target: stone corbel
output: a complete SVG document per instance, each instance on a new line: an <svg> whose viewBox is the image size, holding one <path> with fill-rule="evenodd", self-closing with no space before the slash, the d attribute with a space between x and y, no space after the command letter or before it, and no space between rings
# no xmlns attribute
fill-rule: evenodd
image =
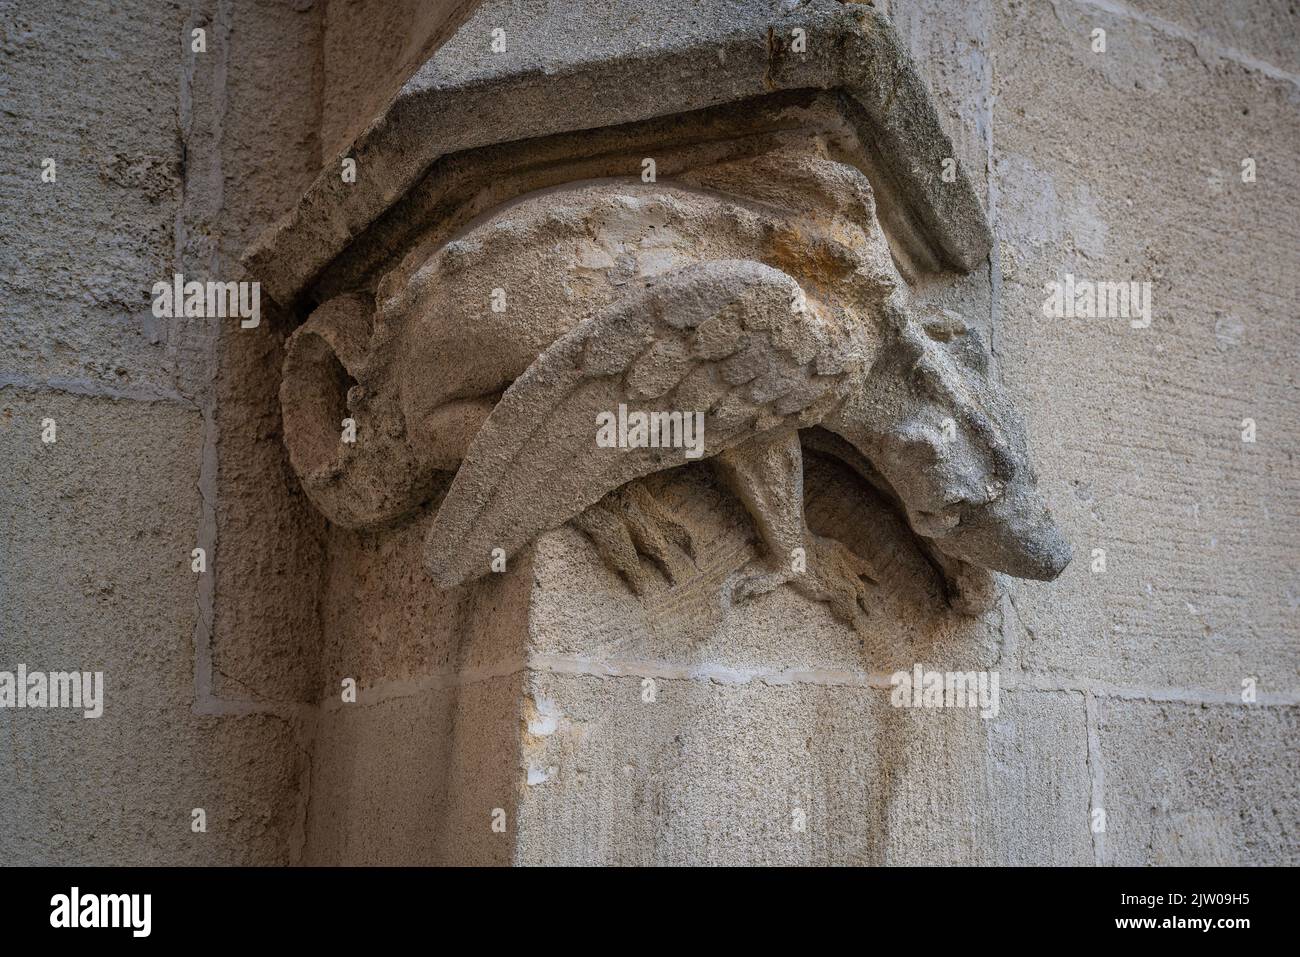
<svg viewBox="0 0 1300 957"><path fill-rule="evenodd" d="M281 395L289 457L313 503L334 523L352 529L402 521L421 505L434 504L423 557L433 583L448 588L493 572L554 528L576 526L633 593L701 576L701 535L645 483L679 465L707 469L749 514L760 547L718 585L724 607L786 584L860 629L879 573L862 553L805 521L804 457L834 459L905 524L958 610L979 611L993 594L988 571L1047 581L1061 573L1071 554L1038 494L1019 411L988 372L988 354L973 326L956 313L923 307L911 291L916 282L971 271L987 259L991 236L978 199L890 22L870 6L814 1L783 17L756 3L746 18L696 28L653 52L583 42L574 23L571 49L526 47L495 65L444 50L425 65L352 147L355 183L328 166L294 210L250 249L245 264L277 300L307 317L289 341ZM507 4L471 20L450 43L471 45L510 15ZM356 441L339 439L346 419ZM480 64L452 72L443 62Z"/></svg>

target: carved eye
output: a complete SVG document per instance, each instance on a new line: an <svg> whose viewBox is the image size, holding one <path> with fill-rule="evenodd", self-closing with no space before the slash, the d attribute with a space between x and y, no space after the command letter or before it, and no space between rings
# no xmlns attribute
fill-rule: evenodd
<svg viewBox="0 0 1300 957"><path fill-rule="evenodd" d="M964 318L953 312L945 310L940 314L926 318L922 323L924 329L928 336L935 341L943 343L948 343L968 334L971 330Z"/></svg>
<svg viewBox="0 0 1300 957"><path fill-rule="evenodd" d="M924 320L923 327L930 339L940 344L959 362L983 375L987 374L989 355L978 332L972 327L958 314L945 310L941 315Z"/></svg>
<svg viewBox="0 0 1300 957"><path fill-rule="evenodd" d="M918 465L933 464L941 459L941 436L932 429L920 423L914 421L905 424L896 431L889 434L889 439L896 452Z"/></svg>

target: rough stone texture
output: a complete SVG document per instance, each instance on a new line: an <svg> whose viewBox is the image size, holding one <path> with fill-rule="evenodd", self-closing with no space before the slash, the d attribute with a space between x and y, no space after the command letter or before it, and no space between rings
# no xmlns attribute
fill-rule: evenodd
<svg viewBox="0 0 1300 957"><path fill-rule="evenodd" d="M926 544L962 569L992 569L1037 579L1054 579L1071 555L1036 494L1017 413L986 373L988 354L960 316L915 310L882 225L899 224L858 166L835 160L858 140L831 116L830 131L793 129L745 144L753 154L719 160L703 149L676 174L682 184L580 183L529 195L485 216L430 255L417 248L380 280L377 291L333 297L314 312L289 342L281 394L290 458L312 502L338 526L361 528L398 521L435 492L439 472L455 472L427 539L425 563L444 587L488 574L493 548L511 558L540 533L575 519L638 592L641 578L621 512L630 512L690 552L689 531L661 513L650 496L615 491L630 482L704 456L721 472L763 532L764 557L722 590L736 601L784 582L858 626L868 603L858 578L872 570L835 541L805 534L801 454L794 430L823 425L840 438L839 458L878 481ZM682 451L594 449L592 415L621 407L675 410L701 422L703 444ZM674 559L651 539L634 547L662 564ZM795 549L807 552L807 575L787 570ZM355 421L355 440L339 441L344 415ZM679 555L670 577L686 575L687 555ZM508 301L490 307L494 285Z"/></svg>
<svg viewBox="0 0 1300 957"><path fill-rule="evenodd" d="M803 682L772 684L642 677L575 676L551 673L532 677L530 707L542 715L523 736L525 788L520 811L519 863L612 864L872 864L1087 863L1091 860L1083 705L1077 695L1006 700L1000 717L988 725L974 713L902 711L889 707L887 690ZM653 682L654 702L644 700L646 681Z"/></svg>
<svg viewBox="0 0 1300 957"><path fill-rule="evenodd" d="M310 785L313 800L308 809L305 852L301 862L309 866L336 864L416 865L436 859L439 824L446 816L447 786L457 691L439 688L382 701L323 707L313 743L313 764ZM373 827L375 821L384 821L384 827Z"/></svg>
<svg viewBox="0 0 1300 957"><path fill-rule="evenodd" d="M1104 863L1122 865L1295 865L1300 857L1300 816L1296 814L1295 791L1300 768L1296 747L1298 709L1123 701L1100 704L1098 722L1101 772L1104 776L1106 820Z"/></svg>
<svg viewBox="0 0 1300 957"><path fill-rule="evenodd" d="M347 614L331 617L334 654L350 656L345 662L327 655L312 758L310 795L301 860L304 864L508 864L514 853L519 788L519 738L525 706L521 678L531 564L523 563L504 576L450 593L461 600L463 614L453 632L440 617L426 622L437 644L447 648L444 637L460 639L456 660L430 661L426 632L390 621L378 623L389 640L374 643L375 625ZM392 581L389 595L419 609L431 590L418 562L409 563L415 574ZM366 547L355 556L345 544L332 563L337 579L365 581L375 555ZM402 534L380 547L385 558L400 562L419 556L419 539ZM355 702L343 701L340 681L355 676L359 690ZM365 661L350 660L364 643ZM498 811L501 828L492 827Z"/></svg>
<svg viewBox="0 0 1300 957"><path fill-rule="evenodd" d="M255 398L280 365L273 340L240 340L229 363L218 363L218 342L230 331L214 321L153 318L151 284L180 270L190 277L233 279L228 263L316 172L318 102L311 67L286 69L286 60L311 51L318 30L311 4L201 2L163 7L138 3L0 8L4 101L0 281L5 292L0 325L0 490L4 587L0 595L0 667L105 669L109 702L104 718L88 720L58 712L0 712L0 859L36 863L287 863L301 850L310 725L292 708L248 704L248 686L269 673L291 672L304 656L290 644L301 588L275 585L289 563L256 557L310 551L310 542L283 503L301 497L287 478L275 404ZM223 556L261 565L234 581L221 607L228 620L243 609L285 608L268 622L286 644L260 661L229 655L222 664L244 681L214 700L211 658L214 582ZM224 554L217 547L218 393L227 436L221 520L240 514L260 535L246 536L232 520ZM58 444L40 444L40 418L58 419ZM207 549L208 573L190 572L190 549ZM57 182L40 183L40 159L57 160ZM191 832L191 809L207 810L208 833ZM206 30L207 53L190 51L190 30ZM269 632L247 629L245 650Z"/></svg>
<svg viewBox="0 0 1300 957"><path fill-rule="evenodd" d="M953 4L937 0L882 0L881 6L886 10L916 63L918 70L935 101L944 130L953 141L957 156L969 174L987 208L988 158L992 135L988 119L991 102L991 74L990 51L980 39L987 35L993 15L992 5L985 2Z"/></svg>
<svg viewBox="0 0 1300 957"><path fill-rule="evenodd" d="M441 488L403 524L359 532L330 527L309 504L285 454L278 396L285 340L318 301L374 286L394 254L429 253L480 213L566 179L632 177L647 142L707 124L723 138L759 113L738 97L797 82L827 51L798 62L740 26L768 18L849 20L868 4L659 4L488 4L406 89L436 99L457 83L523 72L520 100L494 93L457 129L432 128L465 146L502 136L554 134L431 160L446 141L420 140L390 168L359 164L375 208L353 223L316 208L337 230L295 266L303 282L346 246L293 312L265 306L259 334L204 321L154 321L148 285L174 270L233 278L242 249L324 177L468 4L200 1L161 10L134 2L32 11L0 3L0 56L4 61L0 244L0 664L106 668L110 699L103 719L0 710L0 861L30 863L1297 863L1296 708L1300 701L1296 366L1297 17L1289 0L1202 4L1177 0L878 0L935 99L940 151L959 157L998 242L968 277L937 268L912 278L916 304L961 312L992 346L994 371L1025 416L1041 488L1076 547L1076 562L1050 586L1000 579L994 607L976 618L946 610L944 578L921 555L894 508L851 471L805 442L805 506L812 531L842 537L883 571L862 633L785 586L722 613L714 586L760 553L747 512L706 468L689 466L646 482L657 499L698 536L700 576L635 597L574 527L546 532L500 575L440 591L421 555ZM1065 275L1152 281L1154 324L1043 318L1043 285ZM1000 673L1000 714L890 708L888 675L913 665ZM756 86L716 84L725 65L699 52L722 23ZM680 175L693 143L659 154L661 182ZM215 572L198 579L187 566L195 542L208 546ZM198 24L209 29L209 54L193 56L182 40ZM60 444L40 446L37 424L54 409ZM42 156L60 157L58 186L38 183ZM809 115L822 107L795 93L780 109ZM486 49L496 25L507 28L506 60ZM688 123L661 113L722 103ZM188 830L194 806L208 810L208 834ZM1108 53L1087 49L1093 27L1107 29ZM1258 680L1259 703L1241 703L1242 678ZM1258 160L1256 184L1236 176L1245 155ZM708 82L687 98L690 59ZM339 699L344 677L358 680L357 704ZM1107 550L1105 574L1088 570L1094 547ZM1240 442L1245 417L1258 421L1258 442ZM548 102L549 82L568 82L571 96ZM561 131L637 119L616 131ZM567 64L601 62L602 80Z"/></svg>
<svg viewBox="0 0 1300 957"><path fill-rule="evenodd" d="M317 599L324 574L323 522L308 506L296 483L287 480L277 395L284 341L295 320L263 298L261 327L251 331L229 322L216 331L212 394L209 400L211 460L205 483L213 510L207 527L214 540L213 613L204 659L211 662L209 692L219 699L284 703L315 701L315 666L321 648ZM194 232L214 240L207 252L213 273L238 275L238 255L264 223L284 211L318 171L323 64L315 52L322 41L324 4L264 2L231 6L228 39L219 53L225 66L226 87L212 86L206 106L195 103L190 151L214 164L205 174L218 188L198 192L204 201ZM287 50L293 50L293 70L275 69Z"/></svg>
<svg viewBox="0 0 1300 957"><path fill-rule="evenodd" d="M728 103L781 90L844 90L848 109L868 135L873 161L882 173L876 188L889 191L900 214L931 239L933 259L968 271L986 255L989 237L982 210L964 171L951 184L941 180L943 161L954 153L932 104L889 22L869 6L817 0L793 12L772 0L739 0L710 6L681 1L641 11L629 21L630 6L581 3L553 9L546 0L499 0L482 5L449 42L420 68L376 122L357 139L347 154L358 164L356 182L345 181L329 163L296 207L250 249L244 260L279 302L293 304L322 269L370 226L439 159L458 151L592 127L626 123ZM805 52L791 52L796 27L811 36ZM673 75L672 99L666 98L658 80ZM505 38L505 51L492 52L493 32Z"/></svg>
<svg viewBox="0 0 1300 957"><path fill-rule="evenodd" d="M780 588L724 611L716 595L723 581L762 553L757 535L740 502L703 468L688 468L656 477L646 485L695 534L699 572L675 585L660 581L638 600L577 531L567 528L543 537L536 548L536 591L531 600L531 649L538 658L562 660L590 658L616 670L652 664L678 676L775 679L824 674L855 682L869 675L879 680L920 660L936 668L995 667L1000 655L1000 633L994 622L950 614L943 599L943 584L902 525L902 519L841 463L809 455L805 460L805 502L811 531L837 537L874 565L879 583L862 633L843 626L826 605L811 603L791 589Z"/></svg>
<svg viewBox="0 0 1300 957"><path fill-rule="evenodd" d="M326 17L319 58L325 74L321 98L320 147L318 165L329 166L377 116L431 52L447 40L477 5L477 0L390 0L381 4L370 0L337 0L324 4Z"/></svg>
<svg viewBox="0 0 1300 957"><path fill-rule="evenodd" d="M181 201L182 159L176 131L182 15L177 7L95 2L73 6L43 5L38 11L18 2L0 5L0 54L4 63L4 121L0 128L0 189L6 198L0 224L0 351L5 379L54 379L137 393L171 393L186 375L167 321L153 318L149 292L153 279L170 275L174 247L173 228ZM55 183L41 182L43 159L55 159Z"/></svg>
<svg viewBox="0 0 1300 957"><path fill-rule="evenodd" d="M199 414L187 405L28 392L0 388L0 461L7 463L0 504L6 523L0 542L0 653L7 672L22 662L31 670L83 670L104 672L104 713L94 720L69 711L0 711L0 858L8 863L92 864L153 863L285 863L288 858L304 755L302 738L294 720L269 714L206 719L189 714L194 695L193 647L196 581L189 558L199 517L198 473L202 432ZM191 833L191 811L200 806L208 813L207 833ZM56 443L41 444L42 419L57 421Z"/></svg>
<svg viewBox="0 0 1300 957"><path fill-rule="evenodd" d="M158 708L184 706L191 697L193 678L189 657L197 576L189 568L198 517L197 476L201 443L201 420L193 408L170 402L143 403L51 393L29 393L6 387L0 395L0 425L6 469L3 509L9 520L3 540L4 619L3 634L6 655L37 669L39 660L55 653L61 660L48 666L70 667L79 660L88 669L98 658L107 670L116 702L145 701ZM49 417L57 423L56 442L42 443L42 422Z"/></svg>
<svg viewBox="0 0 1300 957"><path fill-rule="evenodd" d="M1203 62L1185 41L1094 8L1011 3L999 11L995 58L998 221L1002 275L998 343L1005 382L1024 400L1047 494L1076 543L1079 557L1050 596L1039 591L1014 597L1026 633L1018 648L1024 668L1123 686L1196 689L1235 697L1244 677L1255 675L1266 692L1295 694L1300 663L1295 596L1300 593L1300 488L1294 481L1300 414L1296 375L1300 338L1294 315L1300 279L1284 251L1300 244L1295 190L1300 168L1293 146L1300 134L1296 87L1229 61ZM1066 275L1151 281L1154 319L1148 329L1134 329L1123 319L1053 319L1043 316L1044 284ZM1109 53L1090 53L1088 33L1098 23L1108 30ZM1254 185L1239 181L1239 159L1254 156L1260 173ZM1243 418L1255 418L1261 431L1254 445L1240 439ZM1090 572L1093 548L1106 551L1106 573ZM1079 80L1062 88L1062 70Z"/></svg>
<svg viewBox="0 0 1300 957"><path fill-rule="evenodd" d="M1300 73L1300 12L1291 0L1243 0L1229 4L1205 4L1190 0L1129 0L1127 8L1134 14L1167 33L1184 38L1193 43L1199 56L1209 63L1220 57L1249 61L1259 69L1272 73L1289 72L1293 77ZM1092 4L1105 9L1100 2Z"/></svg>
<svg viewBox="0 0 1300 957"><path fill-rule="evenodd" d="M306 784L304 737L297 723L268 714L215 717L190 716L183 710L126 706L93 721L65 712L31 713L0 711L0 799L4 802L5 824L0 851L8 865L284 865L291 861L299 808L292 796ZM206 811L206 833L194 833L190 826L194 807ZM117 691L109 684L110 709Z"/></svg>

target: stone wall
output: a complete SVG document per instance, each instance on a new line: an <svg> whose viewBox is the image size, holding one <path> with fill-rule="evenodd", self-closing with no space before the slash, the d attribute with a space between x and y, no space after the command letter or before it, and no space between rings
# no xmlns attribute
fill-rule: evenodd
<svg viewBox="0 0 1300 957"><path fill-rule="evenodd" d="M0 709L0 861L7 863L288 863L301 852L314 714L284 689L319 647L315 585L321 565L320 520L303 507L284 460L276 401L284 321L269 314L255 336L217 320L154 318L151 285L179 271L193 278L236 279L239 254L262 228L285 210L320 168L325 3L213 2L4 5L0 10L0 72L6 90L0 226L0 515L0 668L103 670L107 689L103 718ZM191 551L206 550L208 572L191 572ZM55 419L56 442L42 443L42 422ZM206 811L207 833L191 829L195 808ZM45 158L55 159L53 183L41 180ZM202 53L194 50L194 29L204 30Z"/></svg>
<svg viewBox="0 0 1300 957"><path fill-rule="evenodd" d="M933 611L934 585L901 574L885 588L865 638L785 588L731 611L638 603L572 528L553 531L505 574L445 592L432 586L420 557L432 506L404 525L363 532L334 529L307 502L284 452L277 392L285 340L310 307L267 304L257 331L226 320L154 319L149 288L172 275L244 279L238 257L378 115L409 74L460 26L448 67L473 76L495 24L518 25L539 62L556 48L541 0L472 4L196 0L179 6L133 3L0 7L0 74L7 93L0 170L0 667L104 670L105 716L0 709L0 861L8 863L1297 863L1300 684L1300 486L1296 485L1300 192L1300 17L1286 0L977 0L889 0L888 11L916 61L996 235L992 256L971 275L921 292L968 313L991 341L998 376L1025 413L1042 490L1075 546L1075 562L1052 584L1000 578L996 607L974 620ZM1000 714L891 709L888 675L910 665L999 672ZM719 564L753 547L747 515L704 475L663 477L655 491L698 530ZM1045 285L1064 277L1151 282L1153 323L1044 317ZM885 513L848 507L847 477L809 460L809 523L877 545ZM591 23L591 49L706 31L726 4L672 22ZM191 571L192 548L206 549L207 571ZM41 181L43 158L56 159L56 182ZM360 686L355 704L339 694L347 678ZM191 829L193 809L206 810L206 833ZM205 30L206 51L191 50L192 29Z"/></svg>

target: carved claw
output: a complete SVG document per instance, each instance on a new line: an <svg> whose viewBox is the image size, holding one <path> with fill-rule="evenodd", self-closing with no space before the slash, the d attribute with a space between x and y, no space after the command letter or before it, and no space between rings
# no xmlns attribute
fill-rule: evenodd
<svg viewBox="0 0 1300 957"><path fill-rule="evenodd" d="M835 616L864 634L869 595L867 583L875 584L872 567L839 541L814 535L807 528L803 513L802 451L797 431L787 430L757 439L721 453L714 461L721 478L745 504L759 533L765 557L750 563L724 584L724 600L732 604L766 593L787 582L808 599L829 604Z"/></svg>
<svg viewBox="0 0 1300 957"><path fill-rule="evenodd" d="M837 540L809 533L808 538L807 566L804 572L791 578L790 583L798 592L811 600L828 603L835 617L854 627L859 634L866 634L866 621L872 595L870 586L877 585L873 567L859 555Z"/></svg>
<svg viewBox="0 0 1300 957"><path fill-rule="evenodd" d="M841 542L807 532L802 561L781 561L774 554L753 561L729 578L723 587L726 604L736 604L767 593L785 583L810 600L828 604L834 616L864 635L871 596L870 587L877 583L872 566Z"/></svg>
<svg viewBox="0 0 1300 957"><path fill-rule="evenodd" d="M574 518L573 522L591 541L606 564L621 575L635 594L642 595L652 588L657 579L647 569L644 559L648 560L670 584L677 584L695 571L695 545L689 530L670 516L649 491L637 482L616 490Z"/></svg>
<svg viewBox="0 0 1300 957"><path fill-rule="evenodd" d="M792 579L795 574L790 568L778 566L772 559L760 558L752 561L729 577L723 585L724 605L733 605L769 593Z"/></svg>

